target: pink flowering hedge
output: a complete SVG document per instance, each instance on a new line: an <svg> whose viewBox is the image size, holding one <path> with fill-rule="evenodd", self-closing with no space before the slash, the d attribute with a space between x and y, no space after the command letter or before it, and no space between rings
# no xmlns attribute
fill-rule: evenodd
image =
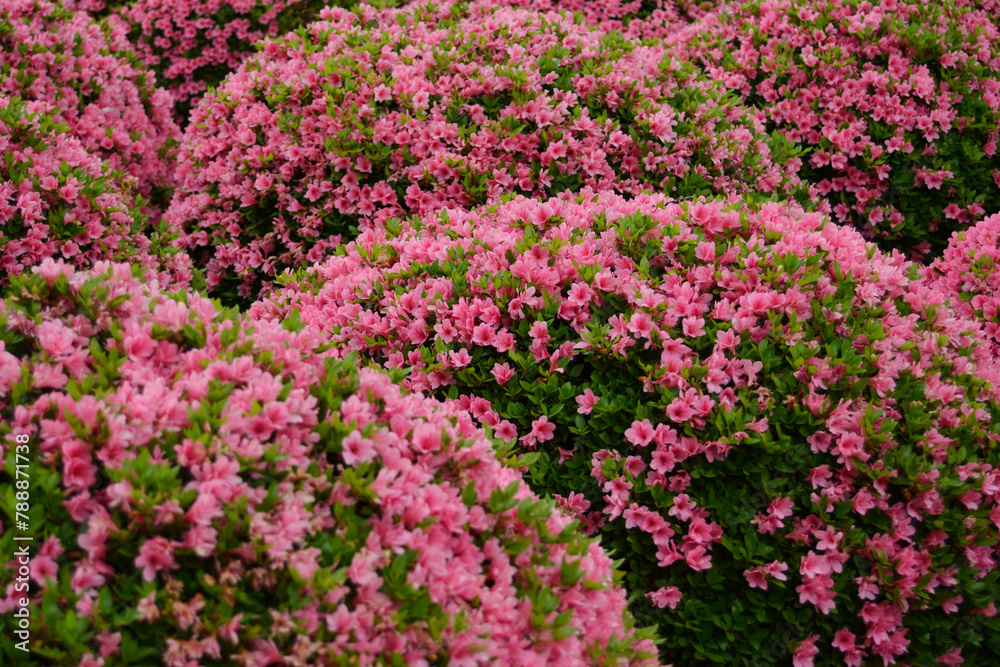
<svg viewBox="0 0 1000 667"><path fill-rule="evenodd" d="M144 266L180 287L186 286L195 278L195 288L201 284L193 274L190 258L173 247L171 236L161 229L146 235L146 217L134 209L131 196L121 188L121 174L86 149L82 142L59 121L64 117L40 101L26 102L0 92L0 254L0 294L12 277L25 273L46 259L56 259L78 268L88 268L99 260L125 260Z"/></svg>
<svg viewBox="0 0 1000 667"><path fill-rule="evenodd" d="M118 8L132 4L137 0L62 0L62 5L68 9L75 11L85 11L97 18L105 18L110 15Z"/></svg>
<svg viewBox="0 0 1000 667"><path fill-rule="evenodd" d="M678 31L690 22L701 18L722 4L718 0L495 0L494 4L530 8L536 11L564 11L571 14L580 12L587 24L592 25L606 32L617 31L632 39L661 39Z"/></svg>
<svg viewBox="0 0 1000 667"><path fill-rule="evenodd" d="M205 91L216 86L254 52L255 43L267 37L279 36L315 19L320 8L331 3L320 0L283 0L263 1L249 0L133 0L111 10L114 16L125 23L137 53L177 100L177 117L184 122ZM95 7L105 3L89 3Z"/></svg>
<svg viewBox="0 0 1000 667"><path fill-rule="evenodd" d="M837 223L854 225L885 248L898 248L908 253L940 255L950 234L1000 210L1000 154L997 149L1000 114L1000 31L996 19L1000 6L995 0L949 0L945 2L833 0L755 0L733 3L669 39L673 55L697 64L708 76L742 95L748 105L759 109L769 128L806 150L800 175L829 199Z"/></svg>
<svg viewBox="0 0 1000 667"><path fill-rule="evenodd" d="M126 265L103 263L80 273L47 259L31 275L15 279L0 313L0 459L13 459L16 432L31 436L30 514L34 540L31 576L32 656L58 665L162 664L166 665L365 664L654 665L648 632L634 630L609 556L566 515L530 492L514 468L499 463L488 440L466 411L400 389L391 376L333 356L324 335L300 323L249 323L198 295L167 291ZM14 605L14 530L3 516L0 612L9 619ZM4 467L0 479L5 495L22 488ZM13 650L9 632L0 641L6 654Z"/></svg>
<svg viewBox="0 0 1000 667"><path fill-rule="evenodd" d="M731 98L678 61L663 58L661 51L578 25L564 15L494 7L491 3L443 3L377 11L364 4L356 12L324 8L324 20L283 39L270 40L195 111L179 157L179 189L166 218L184 235L195 262L206 267L210 291L228 302L246 302L284 270L317 262L358 231L390 216L475 206L507 191L540 197L587 186L627 193L661 189L679 196L726 191L803 195L793 174L800 165L778 142L775 157L757 122Z"/></svg>
<svg viewBox="0 0 1000 667"><path fill-rule="evenodd" d="M0 92L42 102L58 109L57 116L88 151L101 158L135 182L136 191L149 203L162 207L173 184L174 152L181 131L173 119L173 101L170 94L156 86L156 78L137 58L122 26L113 22L96 22L85 12L68 11L59 4L45 0L0 0ZM155 210L146 210L158 218Z"/></svg>
<svg viewBox="0 0 1000 667"><path fill-rule="evenodd" d="M728 3L723 0L675 0L675 4L679 16L690 21L700 20L710 13L725 7Z"/></svg>
<svg viewBox="0 0 1000 667"><path fill-rule="evenodd" d="M954 311L968 317L980 320L993 346L995 356L1000 357L1000 213L987 218L965 231L954 233L942 257L923 270L934 287L950 297Z"/></svg>
<svg viewBox="0 0 1000 667"><path fill-rule="evenodd" d="M530 8L536 11L556 11L582 15L586 23L606 32L617 31L631 39L653 39L662 38L675 32L685 26L686 22L674 0L495 0L495 4L500 5Z"/></svg>
<svg viewBox="0 0 1000 667"><path fill-rule="evenodd" d="M507 445L500 451L526 454L525 477L538 493L553 494L624 560L637 619L659 625L664 659L678 664L787 665L790 650L798 667L816 664L934 664L937 658L986 665L1000 652L1000 569L1000 364L987 347L981 323L954 314L899 253L885 256L852 230L791 205L742 200L678 203L645 194L630 201L609 193L586 192L571 201L515 199L474 212L452 211L366 231L323 264L279 279L281 290L251 307L250 316L266 321L296 317L325 329L342 353L358 352L389 368L410 370L406 385L466 406Z"/></svg>

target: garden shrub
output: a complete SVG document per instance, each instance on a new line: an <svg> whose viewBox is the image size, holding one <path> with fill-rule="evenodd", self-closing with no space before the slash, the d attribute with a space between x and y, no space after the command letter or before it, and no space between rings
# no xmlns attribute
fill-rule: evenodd
<svg viewBox="0 0 1000 667"><path fill-rule="evenodd" d="M75 11L84 11L99 19L109 17L116 9L132 4L137 0L62 0L62 5L68 9Z"/></svg>
<svg viewBox="0 0 1000 667"><path fill-rule="evenodd" d="M124 180L96 155L91 154L60 120L64 117L40 101L27 102L0 92L0 256L0 294L12 276L20 275L47 258L61 259L78 268L87 268L98 260L127 260L146 267L180 287L188 285L193 278L190 258L173 246L171 236L161 229L148 236L144 233L146 217L134 209L132 197L120 187Z"/></svg>
<svg viewBox="0 0 1000 667"><path fill-rule="evenodd" d="M658 623L665 661L680 665L786 665L791 651L798 667L878 660L923 666L962 657L970 664L993 664L1000 653L998 530L1000 526L1000 361L986 347L981 324L955 314L898 251L887 257L851 229L792 205L739 198L679 203L658 196L584 192L574 199L539 202L520 197L473 212L449 211L368 230L323 264L278 279L279 291L251 307L250 316L267 321L295 317L324 327L335 344L392 368L409 368L408 387L459 402L506 442L499 455L525 454L525 477L537 493L552 494L624 560L635 614L641 623Z"/></svg>
<svg viewBox="0 0 1000 667"><path fill-rule="evenodd" d="M12 283L9 300L0 303L0 459L12 463L16 451L30 461L28 485L12 477L13 464L0 472L0 491L7 500L30 503L30 652L50 664L111 665L389 664L652 665L653 643L632 627L610 558L565 515L529 491L515 469L496 460L491 443L466 411L399 389L397 378L330 356L327 341L314 327L247 322L198 295L166 291L125 264L97 264L91 272L76 272L50 259ZM3 516L0 614L9 619L21 593L15 591L14 529ZM3 655L15 655L10 631L0 637ZM17 449L17 435L28 435L28 445Z"/></svg>
<svg viewBox="0 0 1000 667"><path fill-rule="evenodd" d="M564 11L571 14L579 12L584 18L586 23L605 32L617 31L632 39L660 39L678 30L686 24L673 0L495 0L497 5L503 5L530 8L536 11Z"/></svg>
<svg viewBox="0 0 1000 667"><path fill-rule="evenodd" d="M742 95L748 105L760 110L770 130L776 130L805 151L801 175L830 200L835 222L855 225L870 240L876 240L883 249L896 248L919 259L940 254L950 234L1000 210L1000 154L996 153L1000 120L1000 32L996 20L1000 7L996 0L947 0L943 2L834 0L755 0L733 3L668 39L671 54L697 64L708 76Z"/></svg>
<svg viewBox="0 0 1000 667"><path fill-rule="evenodd" d="M961 315L982 321L987 336L993 344L994 354L1000 359L1000 213L987 218L967 230L954 233L942 257L922 271L937 289L950 297L953 310Z"/></svg>
<svg viewBox="0 0 1000 667"><path fill-rule="evenodd" d="M186 122L192 109L206 90L217 86L253 52L255 43L265 38L282 35L315 19L320 8L331 3L324 0L139 0L134 0L113 9L113 14L127 24L129 37L139 55L156 74L162 85L172 92L176 99L176 116L182 123Z"/></svg>
<svg viewBox="0 0 1000 667"><path fill-rule="evenodd" d="M185 236L196 263L207 268L209 289L228 303L245 303L282 270L317 262L361 229L392 215L423 214L447 207L471 207L508 191L539 197L589 186L629 193L647 189L686 195L752 190L783 196L796 191L798 159L783 153L775 161L756 121L718 87L658 50L576 24L571 16L494 7L491 3L441 3L379 10L363 4L355 14L338 8L322 10L324 19L281 40L270 40L195 111L179 157L180 187L166 217Z"/></svg>
<svg viewBox="0 0 1000 667"><path fill-rule="evenodd" d="M703 19L708 14L726 6L728 3L721 0L675 0L676 9L680 17L689 21L694 21Z"/></svg>
<svg viewBox="0 0 1000 667"><path fill-rule="evenodd" d="M121 25L113 22L95 22L87 13L70 11L49 0L0 0L0 92L44 102L57 111L57 120L66 124L87 150L107 161L112 169L119 170L135 179L137 192L159 209L145 210L157 219L173 185L174 152L181 131L173 119L173 101L169 93L157 87L155 77L136 56Z"/></svg>

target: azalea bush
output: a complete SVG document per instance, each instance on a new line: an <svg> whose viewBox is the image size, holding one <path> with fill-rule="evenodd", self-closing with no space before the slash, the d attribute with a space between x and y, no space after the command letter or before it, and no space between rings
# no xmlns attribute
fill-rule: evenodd
<svg viewBox="0 0 1000 667"><path fill-rule="evenodd" d="M177 100L176 117L186 122L190 111L207 89L216 87L254 51L254 44L267 37L276 37L315 19L320 8L332 3L321 0L277 0L266 2L238 0L133 0L111 9L99 0L88 4L95 10L111 13L127 25L129 37L139 55Z"/></svg>
<svg viewBox="0 0 1000 667"><path fill-rule="evenodd" d="M586 23L606 32L617 31L632 39L658 39L677 31L686 24L674 0L538 0L533 2L529 0L496 0L496 4L531 8L537 11L564 11L571 14L580 13L584 18Z"/></svg>
<svg viewBox="0 0 1000 667"><path fill-rule="evenodd" d="M742 95L748 105L759 109L768 126L807 151L800 174L830 200L835 222L855 225L870 239L921 258L940 255L950 234L1000 210L1000 154L996 153L1000 120L1000 34L996 20L1000 5L994 0L952 0L930 3L913 0L889 0L874 3L860 0L756 0L730 4L670 39L674 55L697 64L707 75Z"/></svg>
<svg viewBox="0 0 1000 667"><path fill-rule="evenodd" d="M132 4L135 0L62 0L62 5L68 9L76 11L85 11L97 18L104 18L112 14L115 9Z"/></svg>
<svg viewBox="0 0 1000 667"><path fill-rule="evenodd" d="M480 664L652 665L653 643L633 627L609 556L567 516L530 492L515 470L497 461L491 443L465 410L400 390L397 378L335 358L319 330L296 323L250 323L197 294L165 290L125 264L100 263L86 273L47 258L29 275L15 279L0 310L0 459L13 460L17 433L30 436L30 486L17 485L6 465L0 475L4 496L27 493L33 549L30 588L33 656L58 664L102 665L123 664ZM0 541L6 556L0 564L0 613L9 618L21 593L15 592L14 532L5 514ZM5 655L14 655L10 632L0 640Z"/></svg>
<svg viewBox="0 0 1000 667"><path fill-rule="evenodd" d="M180 287L187 286L194 277L196 287L201 284L193 273L190 258L173 246L172 236L159 227L153 234L146 235L147 218L133 207L133 196L122 187L123 178L98 157L87 151L83 143L60 121L64 116L40 101L29 102L0 93L0 218L0 294L12 277L25 273L47 258L60 259L77 268L87 268L100 260L126 260L144 266Z"/></svg>
<svg viewBox="0 0 1000 667"><path fill-rule="evenodd" d="M952 306L955 312L982 322L987 336L994 346L994 353L1000 359L1000 215L992 215L967 230L953 234L943 256L922 271L936 288L951 297Z"/></svg>
<svg viewBox="0 0 1000 667"><path fill-rule="evenodd" d="M728 3L721 0L674 0L679 16L690 21L700 20L710 13L726 6Z"/></svg>
<svg viewBox="0 0 1000 667"><path fill-rule="evenodd" d="M465 406L504 443L500 455L525 455L525 477L537 493L551 494L624 560L635 613L642 623L658 623L665 660L677 664L786 665L791 652L796 665L861 665L864 660L926 665L938 659L987 665L1000 651L998 532L1000 525L1000 361L989 351L981 324L955 314L899 253L884 255L855 232L793 205L742 198L677 203L658 194L626 198L587 191L576 197L537 202L520 197L473 212L449 211L367 230L324 263L279 279L279 292L254 304L249 314L266 322L296 317L324 328L342 353L357 352L391 369L408 369L407 386Z"/></svg>
<svg viewBox="0 0 1000 667"><path fill-rule="evenodd" d="M228 303L246 303L284 269L310 265L362 230L390 216L476 206L507 191L542 197L587 186L632 194L647 189L684 196L724 191L806 195L793 176L800 163L778 143L774 157L757 121L716 85L694 75L691 67L662 56L662 51L581 26L565 15L495 7L490 3L442 3L379 10L363 4L354 12L324 8L324 19L283 39L270 40L195 111L179 157L180 186L166 218L183 235L196 263L207 268L209 289Z"/></svg>
<svg viewBox="0 0 1000 667"><path fill-rule="evenodd" d="M169 93L157 87L156 78L137 58L122 26L113 22L96 22L85 12L70 11L49 0L0 0L0 92L46 103L88 151L104 160L134 182L135 191L161 209L146 209L148 213L158 218L173 186L174 150L181 130L173 120L173 100Z"/></svg>

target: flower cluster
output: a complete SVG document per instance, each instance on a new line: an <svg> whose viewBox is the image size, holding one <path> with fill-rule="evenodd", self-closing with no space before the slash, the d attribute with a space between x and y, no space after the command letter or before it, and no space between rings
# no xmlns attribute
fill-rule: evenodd
<svg viewBox="0 0 1000 667"><path fill-rule="evenodd" d="M646 189L682 195L734 192L798 193L798 159L780 152L774 159L756 120L715 85L654 47L638 46L619 35L593 31L563 14L494 7L491 2L424 4L379 11L363 4L355 12L324 8L324 20L283 39L268 42L195 110L179 158L180 187L166 218L185 235L196 262L207 267L209 288L227 300L255 296L264 281L287 269L319 261L355 230L393 215L470 207L508 191L538 197L589 186L631 194Z"/></svg>
<svg viewBox="0 0 1000 667"><path fill-rule="evenodd" d="M193 277L190 258L172 246L167 235L158 231L150 236L142 233L146 218L132 208L130 199L120 188L122 179L96 156L87 151L80 140L68 132L60 114L54 114L46 103L38 101L27 102L0 92L0 214L0 291L12 277L24 273L47 258L61 259L78 268L86 268L100 260L127 260L146 267L181 287L187 286Z"/></svg>
<svg viewBox="0 0 1000 667"><path fill-rule="evenodd" d="M965 231L954 233L942 257L922 270L935 288L951 297L952 310L962 315L982 322L987 336L993 343L996 356L1000 359L1000 213L987 218Z"/></svg>
<svg viewBox="0 0 1000 667"><path fill-rule="evenodd" d="M138 0L113 8L112 14L126 23L129 37L141 59L155 72L162 85L172 92L177 101L176 114L183 122L206 89L216 87L253 52L255 43L265 38L284 34L316 18L319 9L328 3L321 0L275 0L271 1L223 0ZM103 2L90 2L90 7L105 9Z"/></svg>
<svg viewBox="0 0 1000 667"><path fill-rule="evenodd" d="M29 435L33 444L32 503L42 511L31 524L38 551L31 564L32 649L57 664L224 664L389 664L652 665L652 641L633 628L610 558L567 517L531 492L515 470L495 458L491 443L465 410L401 391L395 379L373 369L358 369L354 359L332 360L324 336L301 323L253 324L195 294L164 291L127 265L102 263L85 273L47 259L31 275L14 279L9 300L0 303L0 457L6 460L14 445L12 430ZM15 603L10 529L2 534L0 614L9 615ZM7 490L14 484L5 467L0 480Z"/></svg>
<svg viewBox="0 0 1000 667"><path fill-rule="evenodd" d="M814 648L827 664L860 665L864 658L925 664L955 648L971 665L988 663L1000 626L996 617L1000 514L1000 361L989 352L980 324L949 312L944 300L898 252L886 257L854 231L791 205L740 200L679 203L645 193L633 199L586 191L576 197L534 201L520 197L473 212L452 211L366 231L323 265L279 279L280 291L251 307L251 316L267 321L296 315L327 330L336 346L364 354L388 368L409 368L408 386L459 402L526 460L525 477L539 493L552 493L626 561L626 579L641 622L658 622L668 661L758 666L797 638L796 665L811 665Z"/></svg>
<svg viewBox="0 0 1000 667"><path fill-rule="evenodd" d="M947 236L1000 209L1000 153L996 152L1000 119L1000 30L995 19L1000 7L994 0L951 0L934 4L917 0L749 0L733 3L668 39L671 53L700 67L707 75L737 92L764 116L768 126L807 151L800 174L830 200L836 222L856 225L866 237L921 258L942 252Z"/></svg>
<svg viewBox="0 0 1000 667"><path fill-rule="evenodd" d="M86 12L72 12L49 0L0 0L0 92L46 103L57 113L57 119L66 124L86 149L136 181L136 190L148 201L161 206L167 201L163 190L173 187L174 151L181 131L173 119L173 101L169 93L156 87L156 79L137 58L122 26L113 22L95 22Z"/></svg>

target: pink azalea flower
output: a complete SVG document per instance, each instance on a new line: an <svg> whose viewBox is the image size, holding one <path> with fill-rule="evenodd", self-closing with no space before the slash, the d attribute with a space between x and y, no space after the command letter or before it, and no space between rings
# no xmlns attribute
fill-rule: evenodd
<svg viewBox="0 0 1000 667"><path fill-rule="evenodd" d="M503 440L509 440L517 437L517 432L515 427L509 420L502 420L497 426L495 430L496 435Z"/></svg>
<svg viewBox="0 0 1000 667"><path fill-rule="evenodd" d="M646 463L640 457L634 456L629 456L625 462L624 469L635 478L646 468Z"/></svg>
<svg viewBox="0 0 1000 667"><path fill-rule="evenodd" d="M788 577L783 573L788 570L788 565L779 561L774 561L766 565L763 568L765 574L777 580L786 581Z"/></svg>
<svg viewBox="0 0 1000 667"><path fill-rule="evenodd" d="M652 319L646 312L636 312L630 318L628 326L628 330L637 336L643 338L648 338L652 335L653 325Z"/></svg>
<svg viewBox="0 0 1000 667"><path fill-rule="evenodd" d="M949 667L955 667L958 665L964 664L965 661L961 655L962 649L960 648L955 648L937 657L938 662Z"/></svg>
<svg viewBox="0 0 1000 667"><path fill-rule="evenodd" d="M455 350L449 351L449 358L454 368L462 368L468 365L472 361L472 357L466 348L461 348L455 352Z"/></svg>
<svg viewBox="0 0 1000 667"><path fill-rule="evenodd" d="M682 324L682 328L684 335L692 338L701 336L705 334L704 323L705 325L705 319L698 317L688 317L683 319Z"/></svg>
<svg viewBox="0 0 1000 667"><path fill-rule="evenodd" d="M290 568L296 571L301 578L306 581L310 581L319 568L319 562L320 550L316 548L311 547L293 552L288 559L288 563Z"/></svg>
<svg viewBox="0 0 1000 667"><path fill-rule="evenodd" d="M759 588L765 590L768 588L768 583L762 567L756 567L744 571L744 576L751 588Z"/></svg>
<svg viewBox="0 0 1000 667"><path fill-rule="evenodd" d="M536 438L538 442L543 442L553 439L556 428L555 424L551 423L546 415L543 415L532 422L532 426L531 435Z"/></svg>
<svg viewBox="0 0 1000 667"><path fill-rule="evenodd" d="M342 446L342 455L346 465L352 466L369 461L375 458L376 454L371 442L365 438L357 431L353 431L344 438ZM427 452L439 445L439 439L435 439L434 433L429 430L421 430L419 433L415 431L413 436L415 445Z"/></svg>
<svg viewBox="0 0 1000 667"><path fill-rule="evenodd" d="M783 519L791 516L794 503L792 499L788 497L778 497L771 501L768 509L769 513L778 519Z"/></svg>
<svg viewBox="0 0 1000 667"><path fill-rule="evenodd" d="M576 401L578 404L578 413L583 414L590 414L593 408L599 401L600 397L595 395L588 387L582 395L576 397Z"/></svg>
<svg viewBox="0 0 1000 667"><path fill-rule="evenodd" d="M136 568L142 568L144 581L152 581L158 572L175 569L177 565L173 555L173 548L170 542L165 538L157 536L149 539L143 543L139 550L139 555L135 560Z"/></svg>
<svg viewBox="0 0 1000 667"><path fill-rule="evenodd" d="M533 323L530 328L529 335L534 339L542 340L543 342L549 340L548 323L542 320L540 320Z"/></svg>
<svg viewBox="0 0 1000 667"><path fill-rule="evenodd" d="M679 520L686 521L692 516L692 512L697 506L691 500L687 493L680 493L673 498L673 505L668 511L669 516L676 516Z"/></svg>
<svg viewBox="0 0 1000 667"><path fill-rule="evenodd" d="M652 599L654 603L661 609L669 606L672 609L676 609L677 605L682 598L682 594L676 586L670 586L647 593L646 597Z"/></svg>
<svg viewBox="0 0 1000 667"><path fill-rule="evenodd" d="M72 352L74 348L75 334L60 322L51 320L42 323L37 332L39 344L45 352L53 356L60 356Z"/></svg>
<svg viewBox="0 0 1000 667"><path fill-rule="evenodd" d="M822 614L827 615L836 607L834 600L837 594L833 591L834 580L829 575L804 576L802 584L796 587L801 604L810 603Z"/></svg>
<svg viewBox="0 0 1000 667"><path fill-rule="evenodd" d="M624 477L618 477L605 483L603 489L610 495L607 497L617 499L621 501L627 501L629 496L629 490L633 487L632 483L627 481Z"/></svg>
<svg viewBox="0 0 1000 667"><path fill-rule="evenodd" d="M508 363L495 363L491 372L497 382L501 386L506 385L514 375L515 373Z"/></svg>
<svg viewBox="0 0 1000 667"><path fill-rule="evenodd" d="M678 423L682 423L686 422L693 417L695 413L688 403L680 398L676 398L668 406L666 412L668 417L672 420Z"/></svg>
<svg viewBox="0 0 1000 667"><path fill-rule="evenodd" d="M472 342L478 345L492 345L496 339L496 332L493 327L487 324L480 324L474 328L472 338Z"/></svg>
<svg viewBox="0 0 1000 667"><path fill-rule="evenodd" d="M819 652L815 645L817 640L819 639L819 635L813 634L798 644L793 654L793 667L813 667L813 659Z"/></svg>
<svg viewBox="0 0 1000 667"><path fill-rule="evenodd" d="M641 421L634 421L629 429L625 430L625 435L628 441L632 444L639 447L645 447L652 441L654 434L654 428L647 418Z"/></svg>
<svg viewBox="0 0 1000 667"><path fill-rule="evenodd" d="M204 493L200 493L185 515L185 519L196 525L208 526L215 519L224 515L223 511L217 499L213 496Z"/></svg>
<svg viewBox="0 0 1000 667"><path fill-rule="evenodd" d="M697 571L708 570L711 566L711 556L704 547L698 546L687 552L685 557L688 566Z"/></svg>

